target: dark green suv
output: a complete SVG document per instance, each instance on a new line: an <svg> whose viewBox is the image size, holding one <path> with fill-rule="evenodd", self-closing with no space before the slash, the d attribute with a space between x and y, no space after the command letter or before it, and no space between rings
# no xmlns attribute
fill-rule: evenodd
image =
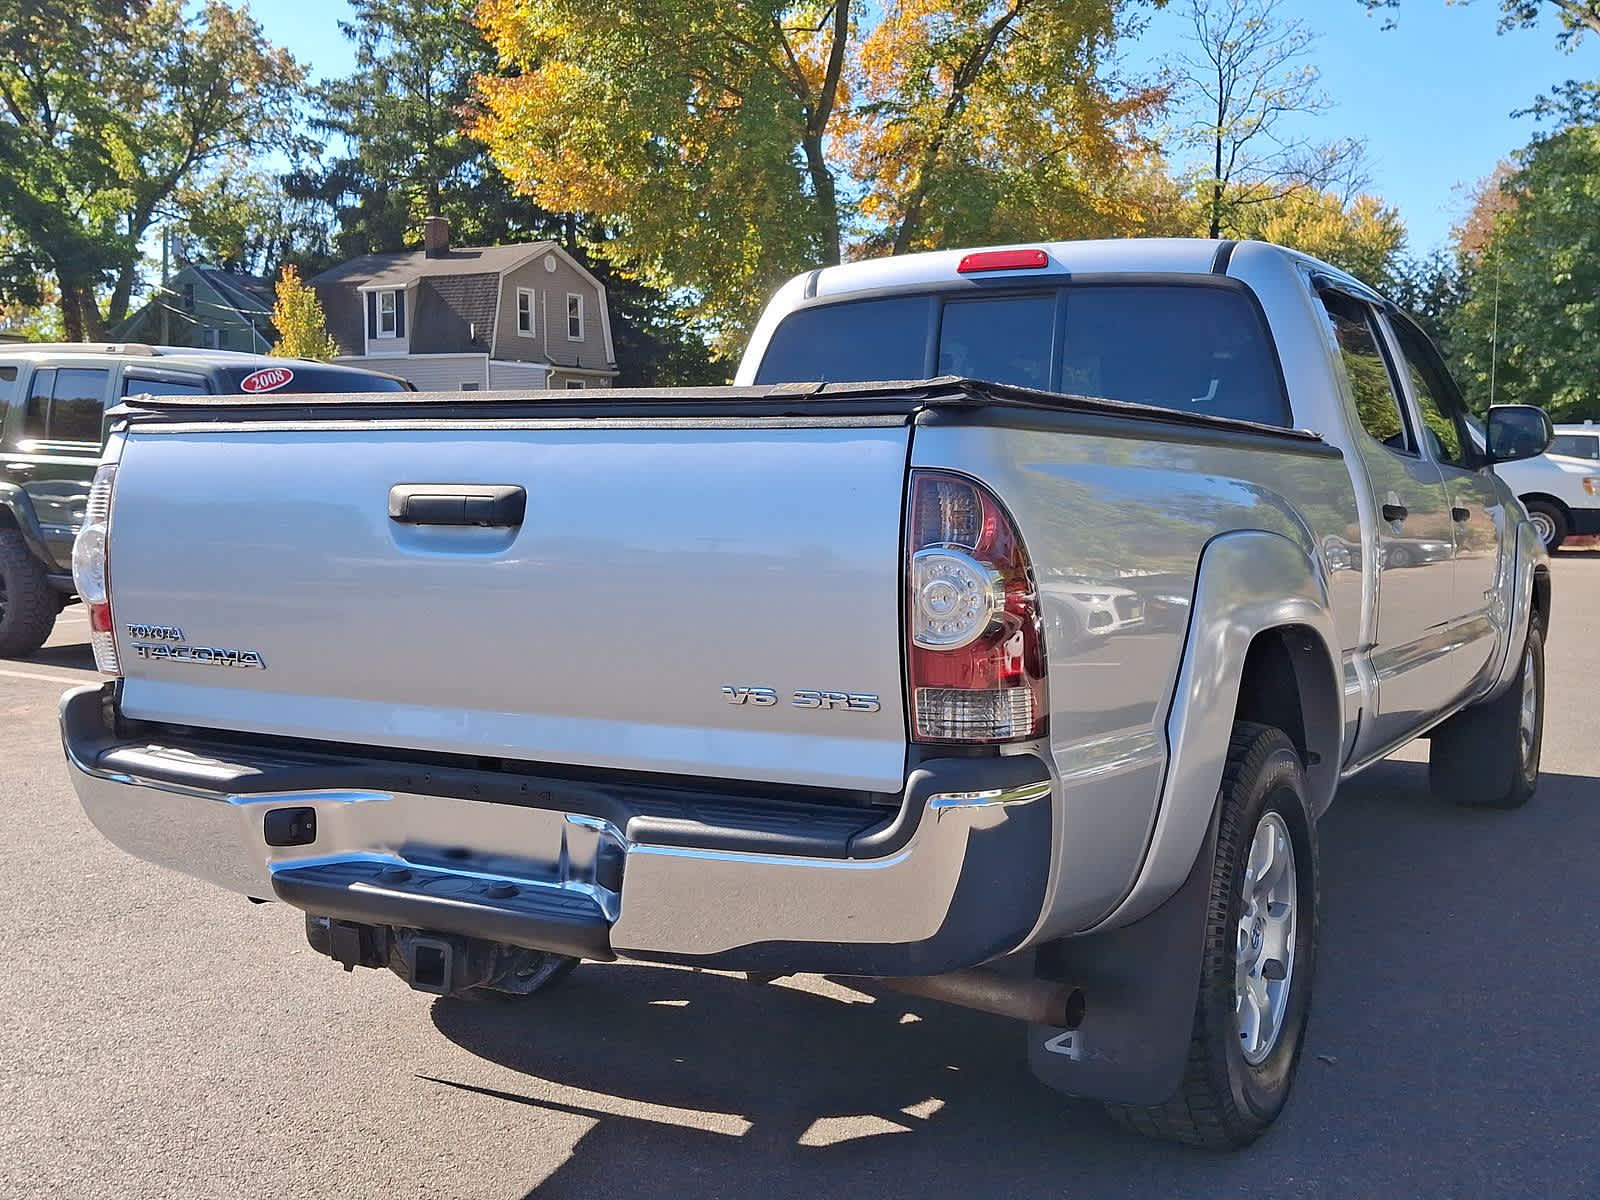
<svg viewBox="0 0 1600 1200"><path fill-rule="evenodd" d="M60 610L74 598L70 556L103 443L106 411L125 397L146 394L199 394L414 391L406 380L365 369L315 362L226 352L123 344L0 345L0 658L31 654L49 637Z"/></svg>

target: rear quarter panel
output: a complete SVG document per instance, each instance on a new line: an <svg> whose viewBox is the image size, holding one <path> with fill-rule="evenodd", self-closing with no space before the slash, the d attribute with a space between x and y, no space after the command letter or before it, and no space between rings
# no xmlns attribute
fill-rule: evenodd
<svg viewBox="0 0 1600 1200"><path fill-rule="evenodd" d="M1324 575L1340 646L1329 647L1347 666L1358 644L1362 599L1359 517L1350 474L1341 458L1254 445L1152 437L1092 436L1063 429L1011 428L924 421L913 438L912 465L967 473L993 489L1017 521L1032 560L1041 597L1049 668L1051 719L1048 750L1063 784L1058 790L1054 882L1040 938L1085 929L1112 910L1132 888L1153 829L1169 757L1166 722L1185 645L1198 565L1208 541L1231 530L1261 530L1288 538ZM1087 629L1084 614L1107 606L1123 612L1110 626Z"/></svg>

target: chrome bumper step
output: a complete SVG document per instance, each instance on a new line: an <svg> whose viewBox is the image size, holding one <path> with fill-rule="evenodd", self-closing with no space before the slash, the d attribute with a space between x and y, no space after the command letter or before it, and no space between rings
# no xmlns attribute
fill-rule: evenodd
<svg viewBox="0 0 1600 1200"><path fill-rule="evenodd" d="M519 883L378 860L344 860L276 870L271 878L277 898L309 913L364 924L440 931L589 959L610 961L615 958L610 943L610 924L596 899L569 888Z"/></svg>

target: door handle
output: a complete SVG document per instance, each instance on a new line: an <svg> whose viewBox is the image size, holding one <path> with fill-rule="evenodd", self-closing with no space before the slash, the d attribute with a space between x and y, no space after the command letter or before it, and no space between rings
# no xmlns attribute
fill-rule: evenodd
<svg viewBox="0 0 1600 1200"><path fill-rule="evenodd" d="M1451 512L1453 520L1457 522L1465 522L1471 519L1471 512L1468 508L1457 506L1453 506Z"/></svg>
<svg viewBox="0 0 1600 1200"><path fill-rule="evenodd" d="M396 484L389 490L388 513L391 520L404 524L453 526L515 528L523 523L526 506L526 492L521 486L512 485L424 484Z"/></svg>
<svg viewBox="0 0 1600 1200"><path fill-rule="evenodd" d="M1408 515L1408 508L1401 504L1384 503L1381 510L1383 519L1388 522L1398 523L1404 521Z"/></svg>

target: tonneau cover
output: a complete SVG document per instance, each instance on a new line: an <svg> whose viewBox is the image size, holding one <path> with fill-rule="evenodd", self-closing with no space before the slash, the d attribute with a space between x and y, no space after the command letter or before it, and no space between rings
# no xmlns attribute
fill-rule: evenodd
<svg viewBox="0 0 1600 1200"><path fill-rule="evenodd" d="M580 399L567 390L327 394L272 395L138 396L113 409L111 416L132 421L318 421L440 419L467 421L522 419L602 420L621 418L690 417L829 417L911 415L924 411L1002 408L1033 412L1112 417L1164 425L1281 438L1292 442L1322 444L1315 432L1093 397L1055 393L950 376L931 379L884 382L586 390Z"/></svg>

